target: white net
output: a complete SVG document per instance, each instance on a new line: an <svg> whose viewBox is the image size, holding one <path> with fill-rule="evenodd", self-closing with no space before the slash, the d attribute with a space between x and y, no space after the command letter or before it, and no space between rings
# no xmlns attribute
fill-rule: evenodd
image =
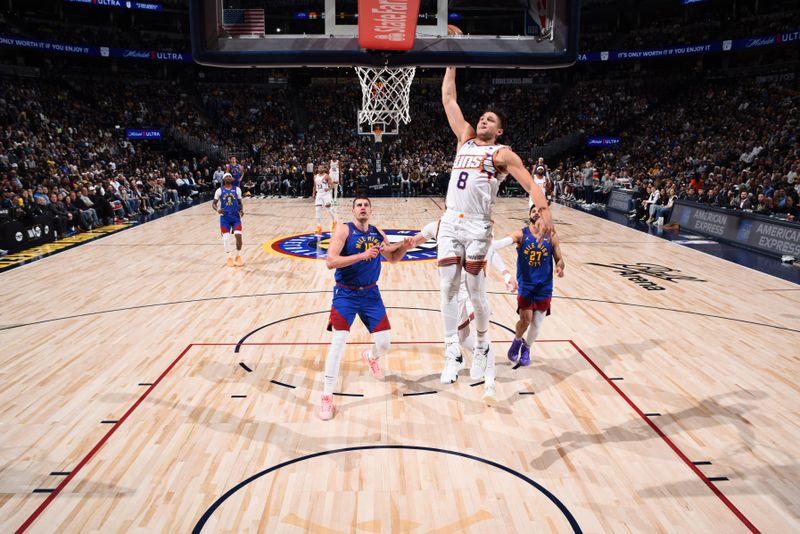
<svg viewBox="0 0 800 534"><path fill-rule="evenodd" d="M409 108L409 98L411 85L415 74L415 68L390 68L356 67L362 91L362 104L358 114L359 125L370 124L370 133L374 133L376 125L384 125L388 128L382 132L396 129L402 121L405 125L410 121Z"/></svg>

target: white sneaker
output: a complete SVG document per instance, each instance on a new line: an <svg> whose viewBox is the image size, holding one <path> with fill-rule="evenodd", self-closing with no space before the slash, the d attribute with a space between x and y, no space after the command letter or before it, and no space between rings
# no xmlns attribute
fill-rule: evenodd
<svg viewBox="0 0 800 534"><path fill-rule="evenodd" d="M470 379L480 379L484 377L487 364L487 355L489 351L490 345L486 344L484 348L476 345L473 353L472 364L470 370Z"/></svg>
<svg viewBox="0 0 800 534"><path fill-rule="evenodd" d="M464 368L463 358L458 347L458 343L449 343L446 345L445 356L445 365L440 377L440 382L443 384L449 384L453 383L457 380L459 371Z"/></svg>
<svg viewBox="0 0 800 534"><path fill-rule="evenodd" d="M495 387L494 383L490 384L487 383L484 388L484 393L483 391L482 399L487 406L491 407L495 405L497 401Z"/></svg>

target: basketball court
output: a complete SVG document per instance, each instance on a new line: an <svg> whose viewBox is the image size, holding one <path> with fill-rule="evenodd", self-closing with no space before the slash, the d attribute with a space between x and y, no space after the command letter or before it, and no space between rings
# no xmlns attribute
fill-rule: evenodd
<svg viewBox="0 0 800 534"><path fill-rule="evenodd" d="M437 272L424 246L410 255L420 259L385 266L381 286L392 326L392 351L384 364L385 382L374 381L359 356L370 337L360 324L353 331L342 368L336 418L322 423L316 413L329 334L325 329L334 279L321 260L300 254L302 238L322 256L327 242L308 234L312 203L299 199L254 199L246 204L244 268L225 268L214 214L203 204L1 274L7 297L2 316L3 433L0 520L4 532L403 532L792 531L798 523L797 390L800 291L796 285L560 205L553 208L567 266L565 278L556 280L553 309L533 350L531 367L514 369L504 356L515 320L515 300L495 273L489 282L493 337L498 355L498 405L483 406L480 387L463 371L453 386L439 384L442 351ZM441 199L375 199L375 223L399 236L441 216ZM496 208L496 235L521 227L527 201L501 198ZM512 249L501 251L510 266Z"/></svg>
<svg viewBox="0 0 800 534"><path fill-rule="evenodd" d="M331 235L313 235L314 199L249 199L245 200L243 267L225 267L217 215L204 203L1 273L5 298L0 317L0 415L0 532L216 532L413 533L490 532L790 532L800 523L798 455L800 288L795 284L559 204L551 207L566 263L566 276L556 279L552 313L532 350L530 367L514 367L505 355L516 321L516 300L496 273L490 273L491 335L497 355L497 403L489 408L481 399L483 387L464 370L455 384L442 385L443 337L435 243L425 243L396 265L384 264L380 285L392 327L392 350L382 363L386 379L376 382L360 357L371 337L358 321L349 339L336 391L337 417L323 422L316 416L330 336L326 329L335 281L324 260ZM342 0L318 2L330 16L283 7L246 14L255 2L191 0L193 56L202 64L229 67L357 66L364 101L352 129L379 142L406 123L414 67L552 68L576 61L579 2L538 2L548 8L532 15L521 2L421 1L402 37L408 49L365 47L356 3ZM375 198L373 222L397 242L442 216L442 198ZM501 198L493 211L495 237L502 237L526 225L527 199ZM503 34L481 34L482 16L508 17L511 22ZM233 35L236 25L258 25L258 35ZM350 220L350 199L339 199L339 215ZM515 251L499 252L513 271Z"/></svg>

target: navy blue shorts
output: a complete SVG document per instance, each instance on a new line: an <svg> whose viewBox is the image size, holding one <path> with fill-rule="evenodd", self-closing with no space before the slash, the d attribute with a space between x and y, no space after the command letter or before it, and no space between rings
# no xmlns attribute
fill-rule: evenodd
<svg viewBox="0 0 800 534"><path fill-rule="evenodd" d="M332 306L327 329L344 330L348 332L357 315L371 333L391 329L381 295L377 286L361 290L348 288L337 285L334 289Z"/></svg>
<svg viewBox="0 0 800 534"><path fill-rule="evenodd" d="M242 229L242 225L240 217L238 214L233 215L220 215L220 225L221 233L241 233Z"/></svg>

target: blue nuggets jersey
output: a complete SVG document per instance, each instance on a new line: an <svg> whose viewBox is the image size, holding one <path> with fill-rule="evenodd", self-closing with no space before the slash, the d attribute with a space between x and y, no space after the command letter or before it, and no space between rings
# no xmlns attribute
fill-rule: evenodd
<svg viewBox="0 0 800 534"><path fill-rule="evenodd" d="M552 247L550 239L546 237L540 242L534 237L527 226L522 231L522 240L517 250L517 270L518 294L522 296L533 294L540 297L547 297L552 296L553 280Z"/></svg>
<svg viewBox="0 0 800 534"><path fill-rule="evenodd" d="M377 283L381 270L381 260L380 255L373 259L365 261L360 261L350 266L336 269L335 278L336 283L346 286L359 288L372 285ZM347 223L349 233L341 252L341 256L349 256L361 253L373 246L379 246L383 241L383 235L371 224L366 232L361 232L353 222Z"/></svg>
<svg viewBox="0 0 800 534"><path fill-rule="evenodd" d="M235 215L238 217L240 209L239 208L239 202L237 193L237 189L235 186L229 190L223 186L220 189L220 204L223 211L223 215Z"/></svg>
<svg viewBox="0 0 800 534"><path fill-rule="evenodd" d="M240 185L242 174L241 166L238 163L234 165L229 165L230 169L230 173L233 179L233 187L234 189Z"/></svg>

